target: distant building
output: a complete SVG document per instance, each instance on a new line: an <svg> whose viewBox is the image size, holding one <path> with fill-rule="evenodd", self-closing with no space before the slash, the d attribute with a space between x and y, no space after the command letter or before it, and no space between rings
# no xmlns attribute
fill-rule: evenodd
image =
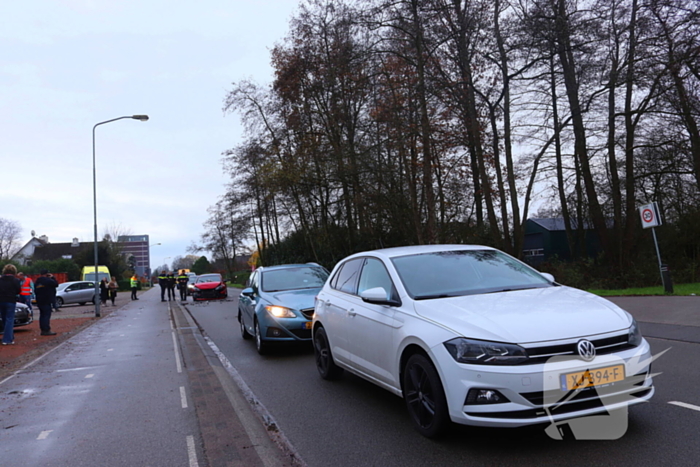
<svg viewBox="0 0 700 467"><path fill-rule="evenodd" d="M123 236L119 236L117 240L122 253L128 261L133 255L136 274L140 276L148 278L151 272L150 267L150 258L149 235L127 235Z"/></svg>
<svg viewBox="0 0 700 467"><path fill-rule="evenodd" d="M565 261L572 259L564 222L564 218L543 218L539 219L528 219L525 224L523 251L523 257L526 262L535 266L555 257ZM585 245L585 254L589 257L596 257L601 251L599 239L591 224L586 222L583 226L583 234ZM578 226L575 220L572 220L572 228L574 232L574 237L578 238ZM580 247L574 244L574 251L579 251Z"/></svg>

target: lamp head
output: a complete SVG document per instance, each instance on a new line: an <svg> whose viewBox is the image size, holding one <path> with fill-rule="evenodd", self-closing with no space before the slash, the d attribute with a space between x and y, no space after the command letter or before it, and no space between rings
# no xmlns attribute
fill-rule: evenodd
<svg viewBox="0 0 700 467"><path fill-rule="evenodd" d="M130 118L142 121L146 121L150 119L149 118L148 115L134 115Z"/></svg>

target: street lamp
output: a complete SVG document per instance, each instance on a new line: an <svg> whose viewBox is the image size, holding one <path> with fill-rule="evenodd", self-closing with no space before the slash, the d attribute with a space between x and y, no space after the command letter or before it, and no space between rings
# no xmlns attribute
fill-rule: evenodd
<svg viewBox="0 0 700 467"><path fill-rule="evenodd" d="M98 258L97 235L97 211L96 188L96 180L95 131L97 126L123 119L128 119L128 118L142 121L146 121L150 118L146 115L133 115L131 116L124 116L112 119L95 124L92 131L92 146L93 152L92 156L93 168L93 196L94 218L94 277L95 293L94 297L95 303L95 316L100 318L99 282L98 279Z"/></svg>

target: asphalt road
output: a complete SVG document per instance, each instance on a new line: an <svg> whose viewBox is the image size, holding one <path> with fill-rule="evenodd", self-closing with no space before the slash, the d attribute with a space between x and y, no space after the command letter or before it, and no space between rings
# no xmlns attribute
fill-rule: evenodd
<svg viewBox="0 0 700 467"><path fill-rule="evenodd" d="M623 304L640 322L643 333L655 336L648 338L654 353L669 350L654 363L653 371L663 373L655 378L656 394L650 403L634 407L630 410L628 430L623 437L614 441L556 441L545 435L544 426L515 429L490 429L455 426L446 438L436 442L424 438L412 429L402 400L362 379L346 373L339 381L327 382L318 376L310 346L281 348L264 357L258 355L252 342L241 339L236 317L238 292L230 289L231 299L187 305L199 325L226 357L272 416L308 466L422 466L509 465L530 466L553 465L651 465L697 466L700 461L700 410L700 375L696 367L700 358L700 329L694 320L700 313L700 301L682 302L689 305L691 327L679 315L670 320L662 318L675 310L662 300L628 300Z"/></svg>

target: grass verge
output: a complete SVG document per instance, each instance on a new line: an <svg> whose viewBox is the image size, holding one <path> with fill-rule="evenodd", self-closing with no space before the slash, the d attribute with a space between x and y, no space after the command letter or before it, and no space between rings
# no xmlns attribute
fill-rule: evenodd
<svg viewBox="0 0 700 467"><path fill-rule="evenodd" d="M596 289L587 290L591 293L601 296L635 296L658 295L667 295L664 291L663 286L657 286L653 287L634 288L610 290ZM670 295L678 296L683 296L700 295L700 284L693 283L691 284L677 284L673 285L674 293Z"/></svg>

